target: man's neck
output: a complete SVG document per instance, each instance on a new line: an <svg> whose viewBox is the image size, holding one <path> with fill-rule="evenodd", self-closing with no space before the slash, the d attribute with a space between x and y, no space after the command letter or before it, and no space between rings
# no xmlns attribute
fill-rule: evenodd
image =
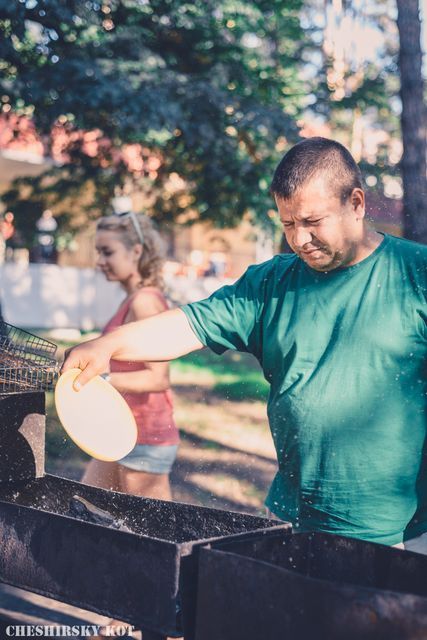
<svg viewBox="0 0 427 640"><path fill-rule="evenodd" d="M354 258L347 266L351 266L356 264L360 262L372 254L381 243L384 238L383 234L377 232L374 228L367 224L364 235L360 243L358 243L356 252Z"/></svg>

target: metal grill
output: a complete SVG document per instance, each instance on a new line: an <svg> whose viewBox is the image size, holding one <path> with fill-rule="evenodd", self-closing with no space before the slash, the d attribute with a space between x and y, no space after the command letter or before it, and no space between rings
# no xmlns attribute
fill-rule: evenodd
<svg viewBox="0 0 427 640"><path fill-rule="evenodd" d="M44 391L52 389L58 373L59 367L55 357L57 347L54 343L4 322L0 322L0 394L13 393L29 391Z"/></svg>

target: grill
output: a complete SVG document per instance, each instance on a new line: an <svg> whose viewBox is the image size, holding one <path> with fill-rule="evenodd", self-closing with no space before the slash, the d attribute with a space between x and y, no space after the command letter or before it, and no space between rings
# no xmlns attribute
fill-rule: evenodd
<svg viewBox="0 0 427 640"><path fill-rule="evenodd" d="M43 391L53 384L57 374L54 345L4 323L0 327L0 366L6 371L0 397L0 581L142 627L144 640L156 640L184 635L185 640L287 640L420 640L427 637L427 557L417 554L332 535L293 533L288 524L238 513L148 499L102 490L44 473L45 399ZM16 371L17 378L7 377L8 366ZM22 372L34 372L27 378Z"/></svg>
<svg viewBox="0 0 427 640"><path fill-rule="evenodd" d="M259 534L275 524L262 518L176 503L161 502L102 490L52 476L46 476L29 482L6 484L0 489L0 546L4 549L0 566L0 577L2 581L87 609L131 623L158 636L193 637L194 615L197 597L197 558L199 546L222 538ZM119 528L84 521L71 513L70 503L77 496L112 514Z"/></svg>
<svg viewBox="0 0 427 640"><path fill-rule="evenodd" d="M0 394L30 391L44 391L52 389L58 373L58 365L55 358L56 348L55 344L2 321L0 325Z"/></svg>
<svg viewBox="0 0 427 640"><path fill-rule="evenodd" d="M107 491L46 474L44 470L44 447L45 413L44 392L0 394L0 541L0 581L114 618L123 620L143 629L145 640L185 636L186 640L194 639L194 621L197 602L197 560L200 547L210 542L262 534L269 529L277 526L277 522L248 515L176 503L158 501Z"/></svg>
<svg viewBox="0 0 427 640"><path fill-rule="evenodd" d="M321 533L311 534L271 531L263 537L248 540L220 541L200 550L199 565L196 640L274 640L278 638L299 640L421 640L427 637L427 556L417 554L377 544Z"/></svg>

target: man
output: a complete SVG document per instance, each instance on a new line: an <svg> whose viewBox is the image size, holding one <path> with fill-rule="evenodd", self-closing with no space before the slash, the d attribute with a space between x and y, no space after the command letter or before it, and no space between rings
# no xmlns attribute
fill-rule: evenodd
<svg viewBox="0 0 427 640"><path fill-rule="evenodd" d="M296 530L318 530L393 545L421 536L427 529L427 461L424 451L426 423L427 316L427 247L375 232L365 220L365 202L360 171L349 153L341 144L320 137L301 141L286 154L275 171L272 187L287 241L295 254L277 256L262 265L252 266L234 285L221 288L209 298L127 327L71 350L63 368L80 367L79 385L106 369L110 356L122 360L168 360L207 346L219 354L229 348L254 353L271 385L267 412L277 452L279 469L266 500L267 507L280 518L291 522Z"/></svg>

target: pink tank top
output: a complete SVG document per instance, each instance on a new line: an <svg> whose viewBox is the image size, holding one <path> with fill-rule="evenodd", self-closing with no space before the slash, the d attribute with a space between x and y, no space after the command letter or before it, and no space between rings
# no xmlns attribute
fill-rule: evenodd
<svg viewBox="0 0 427 640"><path fill-rule="evenodd" d="M179 433L173 418L173 406L171 389L161 392L121 393L133 412L138 428L137 444L160 445L174 445L179 443ZM123 324L128 313L132 301L140 292L138 291L121 305L116 313L105 326L103 334L108 333ZM143 370L147 368L142 362L124 362L111 359L110 364L111 372L126 372ZM154 295L161 300L166 311L168 307L166 301L162 293L156 288L146 287L141 291Z"/></svg>

